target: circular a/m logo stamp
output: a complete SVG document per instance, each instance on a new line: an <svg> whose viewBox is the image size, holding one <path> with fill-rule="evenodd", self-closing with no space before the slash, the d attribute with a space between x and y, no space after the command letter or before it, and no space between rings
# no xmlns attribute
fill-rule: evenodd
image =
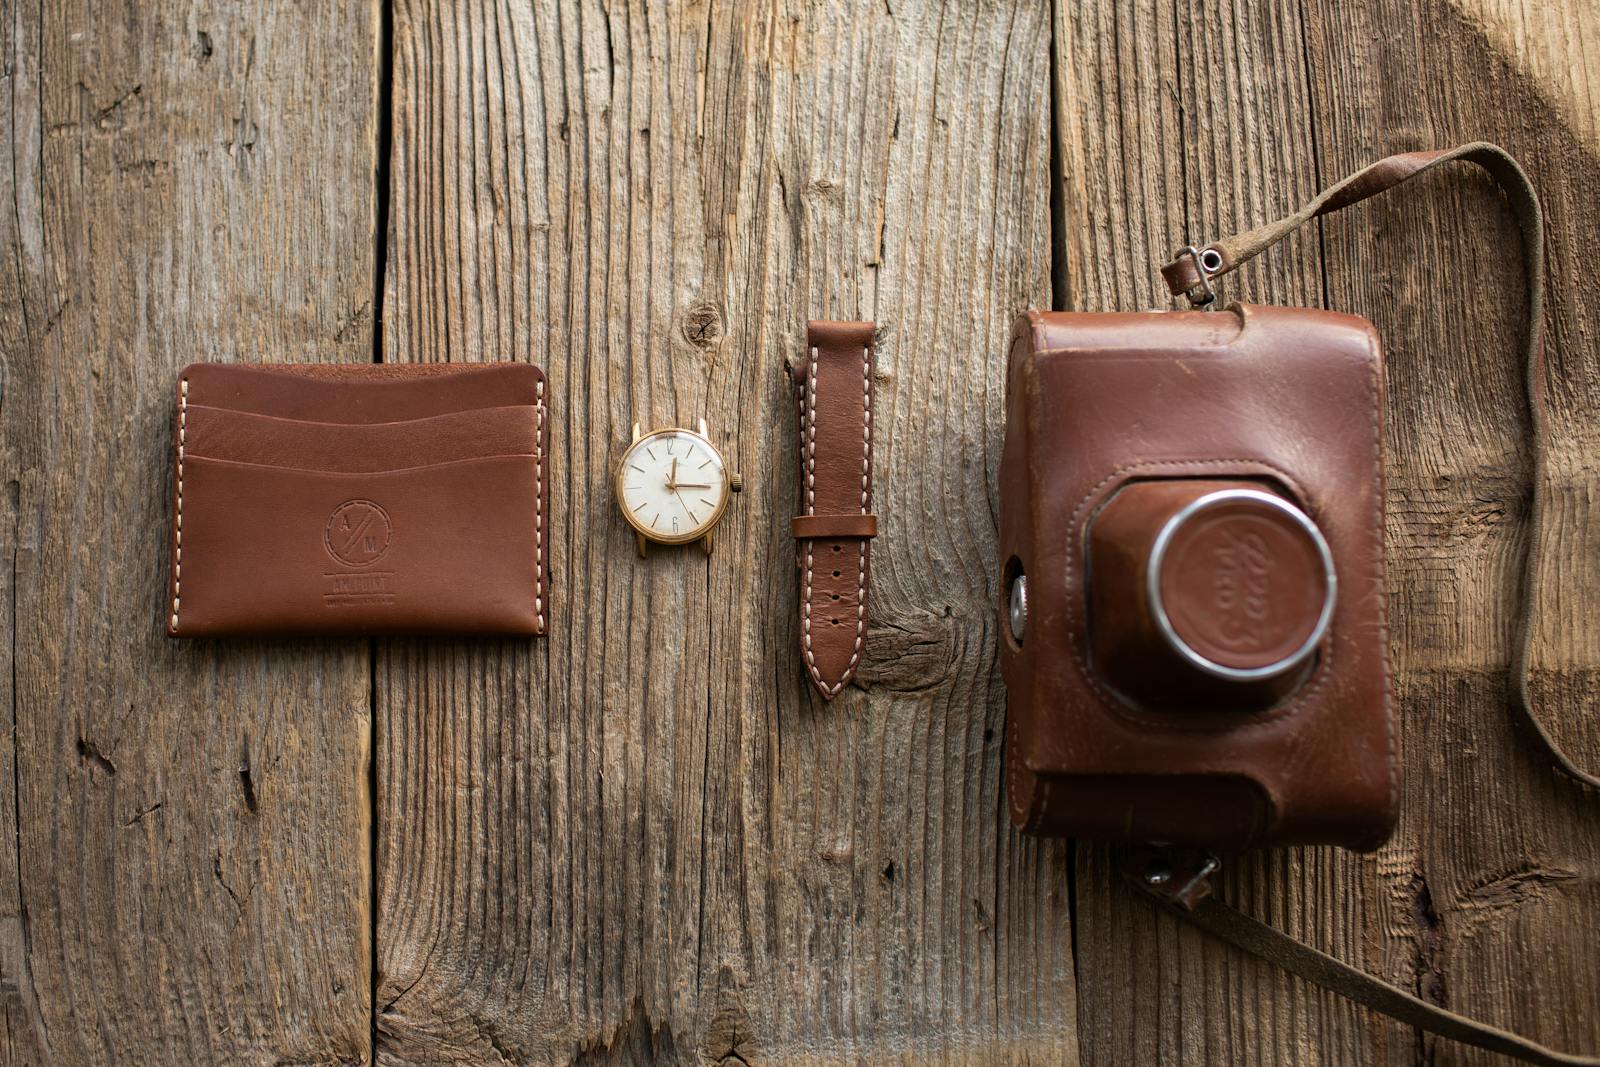
<svg viewBox="0 0 1600 1067"><path fill-rule="evenodd" d="M385 554L392 540L392 524L385 510L375 502L363 499L354 499L342 503L331 515L324 532L324 541L328 552L337 562L354 567L364 567L375 562Z"/></svg>

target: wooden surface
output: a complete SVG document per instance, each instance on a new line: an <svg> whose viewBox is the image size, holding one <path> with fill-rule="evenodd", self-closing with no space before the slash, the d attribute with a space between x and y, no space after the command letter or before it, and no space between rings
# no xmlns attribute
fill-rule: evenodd
<svg viewBox="0 0 1600 1067"><path fill-rule="evenodd" d="M367 752L371 735L367 642L176 643L163 636L174 385L179 367L192 360L370 359L376 109L370 9L271 4L239 10L202 3L160 13L99 2L0 3L0 182L0 458L4 539L0 797L9 826L0 836L1 1061L20 1064L359 1063L370 1039Z"/></svg>
<svg viewBox="0 0 1600 1067"><path fill-rule="evenodd" d="M1548 209L1554 458L1536 677L1552 726L1593 767L1600 574L1597 323L1581 258L1600 223L1597 10L1527 0L1231 2L588 3L122 4L0 2L0 577L0 854L0 1064L1381 1063L1494 1063L1374 1017L1158 917L1111 882L1102 848L1020 838L1003 813L993 547L1003 341L1020 307L1131 308L1165 304L1150 268L1173 244L1260 222L1377 155L1483 137L1505 143L1533 172ZM1600 811L1540 765L1502 710L1528 470L1512 351L1520 248L1491 185L1464 168L1329 221L1229 281L1229 296L1348 309L1372 317L1388 343L1392 609L1407 783L1400 833L1374 857L1287 849L1234 861L1223 895L1290 931L1434 999L1571 1048L1600 1049ZM372 360L537 360L550 374L553 425L552 634L541 641L297 641L176 644L161 637L174 377L189 360ZM846 695L824 706L802 681L788 516L794 498L792 413L780 371L818 316L877 320L877 512L869 657ZM705 417L746 484L710 556L665 550L640 561L609 496L609 472L630 428Z"/></svg>

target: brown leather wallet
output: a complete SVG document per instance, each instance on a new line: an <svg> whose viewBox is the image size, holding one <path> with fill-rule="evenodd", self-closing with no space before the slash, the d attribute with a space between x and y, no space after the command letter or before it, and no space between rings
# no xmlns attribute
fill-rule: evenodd
<svg viewBox="0 0 1600 1067"><path fill-rule="evenodd" d="M807 355L791 369L798 402L801 475L801 512L792 519L792 532L798 543L801 590L801 652L809 677L825 700L834 699L852 678L860 662L866 636L870 541L877 533L876 517L871 513L872 393L873 323L813 321L808 324Z"/></svg>
<svg viewBox="0 0 1600 1067"><path fill-rule="evenodd" d="M191 364L179 375L176 398L175 471L166 631L176 637L258 634L413 633L539 634L545 632L546 592L547 422L544 373L532 364L463 365L275 365Z"/></svg>

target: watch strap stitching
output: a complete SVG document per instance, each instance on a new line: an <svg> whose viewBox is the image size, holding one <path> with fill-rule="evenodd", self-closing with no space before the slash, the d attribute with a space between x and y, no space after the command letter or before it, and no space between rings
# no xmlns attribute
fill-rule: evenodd
<svg viewBox="0 0 1600 1067"><path fill-rule="evenodd" d="M835 688L836 694L853 675L860 661L865 634L866 620L865 590L867 574L868 539L862 538L859 542L859 556L857 576L856 631L852 653L846 669ZM863 442L861 493L861 510L863 515L870 513L870 469L871 447L871 348L865 345L862 349L863 371Z"/></svg>
<svg viewBox="0 0 1600 1067"><path fill-rule="evenodd" d="M545 631L544 598L544 569L543 546L544 523L543 514L545 433L546 409L544 403L545 384L542 378L536 383L536 414L537 422L535 446L535 525L534 530L535 552L535 597L536 631L542 635Z"/></svg>
<svg viewBox="0 0 1600 1067"><path fill-rule="evenodd" d="M186 378L180 378L178 405L177 454L172 581L172 606L169 629L173 634L178 631L181 603L181 575L183 524L184 473L186 448L187 402L190 381Z"/></svg>
<svg viewBox="0 0 1600 1067"><path fill-rule="evenodd" d="M807 516L815 513L815 412L817 367L819 356L817 346L811 345L801 407L806 444L805 484ZM810 675L827 698L833 695L816 665L812 631L813 597L814 541L808 539L806 549L805 588L802 606L802 632L804 656Z"/></svg>

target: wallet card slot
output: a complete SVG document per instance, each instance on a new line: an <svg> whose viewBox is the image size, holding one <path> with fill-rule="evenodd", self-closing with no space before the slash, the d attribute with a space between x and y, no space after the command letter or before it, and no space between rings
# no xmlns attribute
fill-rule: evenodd
<svg viewBox="0 0 1600 1067"><path fill-rule="evenodd" d="M249 413L190 402L186 404L185 446L187 455L261 466L342 473L373 473L402 470L495 456L532 456L539 448L538 409L527 406L490 407L413 420L359 424L312 421Z"/></svg>
<svg viewBox="0 0 1600 1067"><path fill-rule="evenodd" d="M282 471L293 474L366 477L408 473L418 471L446 468L495 460L523 460L531 462L539 458L537 453L529 452L470 457L375 470L353 471L289 465L278 462L224 459L212 456L191 455L187 458L192 461L198 460L230 468L254 468L264 470Z"/></svg>
<svg viewBox="0 0 1600 1067"><path fill-rule="evenodd" d="M350 424L369 424L419 419L471 410L538 403L543 375L535 365L513 363L443 364L260 365L199 363L186 366L181 376L190 403L240 412L300 420Z"/></svg>
<svg viewBox="0 0 1600 1067"><path fill-rule="evenodd" d="M307 471L224 461L186 454L179 500L182 536L181 603L176 594L168 630L180 636L276 633L538 633L543 631L542 566L542 465L536 456L483 457L374 474Z"/></svg>

